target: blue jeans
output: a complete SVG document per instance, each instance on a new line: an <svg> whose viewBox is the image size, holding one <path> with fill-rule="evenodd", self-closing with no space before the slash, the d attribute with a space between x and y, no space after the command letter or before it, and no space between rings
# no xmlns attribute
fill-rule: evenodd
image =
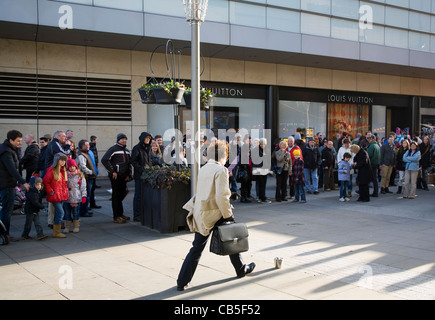
<svg viewBox="0 0 435 320"><path fill-rule="evenodd" d="M0 198L2 205L1 209L0 210L0 219L3 223L5 226L7 234L9 235L10 225L11 216L13 212L14 206L15 192L15 188L6 188L4 189L0 189Z"/></svg>
<svg viewBox="0 0 435 320"><path fill-rule="evenodd" d="M80 204L76 204L78 205L73 207L70 203L65 202L63 206L65 214L65 220L67 221L80 220L80 212L79 207L80 209Z"/></svg>
<svg viewBox="0 0 435 320"><path fill-rule="evenodd" d="M318 170L317 168L315 169L304 168L305 182L305 186L307 191L311 191L310 178L312 179L312 191L317 192L318 190Z"/></svg>
<svg viewBox="0 0 435 320"><path fill-rule="evenodd" d="M347 189L349 182L350 181L340 181L340 198L348 197L347 196Z"/></svg>
<svg viewBox="0 0 435 320"><path fill-rule="evenodd" d="M63 207L63 201L59 202L53 203L52 204L54 208L54 219L53 224L56 225L60 225L62 221L65 214Z"/></svg>
<svg viewBox="0 0 435 320"><path fill-rule="evenodd" d="M297 183L299 184L295 184L295 200L299 201L299 196L300 197L300 201L301 200L305 201L306 199L304 187L305 186L301 183Z"/></svg>

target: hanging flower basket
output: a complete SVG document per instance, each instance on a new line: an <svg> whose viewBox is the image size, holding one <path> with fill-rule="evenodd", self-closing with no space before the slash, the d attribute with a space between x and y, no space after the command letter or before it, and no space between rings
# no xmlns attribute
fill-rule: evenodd
<svg viewBox="0 0 435 320"><path fill-rule="evenodd" d="M138 89L141 99L142 103L147 104L155 104L156 102L153 89L156 85L157 84L144 84Z"/></svg>
<svg viewBox="0 0 435 320"><path fill-rule="evenodd" d="M212 90L205 89L201 89L200 92L200 109L208 109L214 97L211 91ZM186 107L190 109L191 107L191 89L189 88L185 91L184 95L184 99L186 104Z"/></svg>
<svg viewBox="0 0 435 320"><path fill-rule="evenodd" d="M154 95L156 99L156 104L181 104L181 100L182 100L185 89L184 84L171 80L170 82L161 83L157 86L153 88Z"/></svg>

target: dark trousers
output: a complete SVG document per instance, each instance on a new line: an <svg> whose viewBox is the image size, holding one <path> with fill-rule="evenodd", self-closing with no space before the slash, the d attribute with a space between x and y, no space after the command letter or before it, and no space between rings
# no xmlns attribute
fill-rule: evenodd
<svg viewBox="0 0 435 320"><path fill-rule="evenodd" d="M265 201L266 199L266 191L267 175L257 175L256 178L256 185L258 188L258 197L261 201Z"/></svg>
<svg viewBox="0 0 435 320"><path fill-rule="evenodd" d="M324 189L333 189L335 188L334 173L334 168L332 167L328 167L328 169L323 169L324 177ZM320 183L319 185L321 185Z"/></svg>
<svg viewBox="0 0 435 320"><path fill-rule="evenodd" d="M87 193L86 202L85 204L81 203L79 204L80 210L80 214L81 216L85 216L88 214L89 208L89 204L91 196L91 191L95 182L95 178L91 178L86 180L87 186L86 185Z"/></svg>
<svg viewBox="0 0 435 320"><path fill-rule="evenodd" d="M370 200L369 192L369 188L368 184L359 184L359 199L357 200L368 201Z"/></svg>
<svg viewBox="0 0 435 320"><path fill-rule="evenodd" d="M288 177L289 179L288 178L289 186L289 192L290 198L293 198L295 195L295 185L293 180L293 176L292 175Z"/></svg>
<svg viewBox="0 0 435 320"><path fill-rule="evenodd" d="M177 286L182 287L186 286L192 279L198 265L200 258L205 247L207 243L209 236L204 236L196 231L194 240L192 244L193 245L186 257L181 268L177 281ZM244 263L242 259L240 254L229 255L232 264L235 270L237 275L243 272Z"/></svg>
<svg viewBox="0 0 435 320"><path fill-rule="evenodd" d="M378 180L377 178L379 166L373 166L371 167L373 178L373 188L374 186L373 194L376 195L378 194Z"/></svg>
<svg viewBox="0 0 435 320"><path fill-rule="evenodd" d="M281 200L286 198L287 192L287 183L288 171L282 171L282 173L276 175L276 186L275 199L277 200Z"/></svg>
<svg viewBox="0 0 435 320"><path fill-rule="evenodd" d="M123 207L122 201L123 201L128 192L127 187L127 182L124 177L122 177L118 176L117 179L110 178L112 190L112 205L113 217L114 219L123 215L124 212Z"/></svg>
<svg viewBox="0 0 435 320"><path fill-rule="evenodd" d="M3 223L6 229L6 234L9 235L10 225L11 216L13 213L14 205L15 193L15 189L13 186L12 188L8 188L0 189L0 198L2 206L0 209L0 219Z"/></svg>
<svg viewBox="0 0 435 320"><path fill-rule="evenodd" d="M40 222L39 213L26 213L26 218L24 228L22 235L23 237L25 236L29 236L29 234L31 230L32 223L34 223L37 235L38 236L43 235L43 228L41 223Z"/></svg>

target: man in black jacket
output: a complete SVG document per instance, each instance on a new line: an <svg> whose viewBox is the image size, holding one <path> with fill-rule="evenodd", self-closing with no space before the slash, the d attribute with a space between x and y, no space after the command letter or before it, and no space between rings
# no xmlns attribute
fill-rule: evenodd
<svg viewBox="0 0 435 320"><path fill-rule="evenodd" d="M328 140L326 147L322 150L322 161L324 172L324 191L336 190L335 189L334 175L335 161L335 157L333 153L333 141Z"/></svg>
<svg viewBox="0 0 435 320"><path fill-rule="evenodd" d="M141 209L141 176L145 166L152 166L151 154L151 142L152 138L151 134L143 131L139 137L139 143L133 147L132 152L131 163L134 168L135 192L133 202L133 220L140 223Z"/></svg>
<svg viewBox="0 0 435 320"><path fill-rule="evenodd" d="M5 236L9 238L10 221L14 206L15 192L15 187L19 184L24 186L29 191L30 186L22 177L19 172L19 162L17 152L17 148L21 147L22 139L22 133L16 130L12 130L7 133L7 139L0 146L0 198L2 206L0 210L0 219L3 223L6 229L6 234Z"/></svg>
<svg viewBox="0 0 435 320"><path fill-rule="evenodd" d="M19 160L20 166L21 164L26 171L26 177L25 179L27 183L29 182L32 175L37 169L38 165L38 159L39 151L40 153L39 147L36 141L34 141L34 136L31 134L27 134L24 139L27 145L27 147L22 158Z"/></svg>
<svg viewBox="0 0 435 320"><path fill-rule="evenodd" d="M111 182L112 192L112 199L113 221L116 223L124 223L131 218L124 215L122 202L128 192L127 183L131 178L131 166L130 159L131 157L130 152L126 147L127 141L127 137L124 133L117 134L117 143L106 151L101 161L108 173L109 178Z"/></svg>
<svg viewBox="0 0 435 320"><path fill-rule="evenodd" d="M302 149L302 153L304 161L304 169L305 181L306 189L307 193L311 193L318 194L318 170L317 170L321 163L321 158L320 153L318 149L315 145L315 142L313 138L309 138L308 144ZM312 181L312 190L311 192L310 177Z"/></svg>
<svg viewBox="0 0 435 320"><path fill-rule="evenodd" d="M72 154L71 145L66 143L67 139L66 135L64 131L55 131L53 140L49 143L45 152L45 169L46 169L53 165L53 163L54 155L60 152L63 153L68 156L72 156Z"/></svg>

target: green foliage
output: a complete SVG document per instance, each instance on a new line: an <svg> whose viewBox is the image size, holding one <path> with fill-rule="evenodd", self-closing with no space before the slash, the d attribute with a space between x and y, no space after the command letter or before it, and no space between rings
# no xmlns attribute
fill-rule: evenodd
<svg viewBox="0 0 435 320"><path fill-rule="evenodd" d="M141 179L145 182L149 183L153 188L158 189L171 189L173 184L179 182L179 183L188 184L190 183L191 175L191 171L189 167L185 167L178 170L175 166L162 165L164 166L145 166L145 170L142 174Z"/></svg>

